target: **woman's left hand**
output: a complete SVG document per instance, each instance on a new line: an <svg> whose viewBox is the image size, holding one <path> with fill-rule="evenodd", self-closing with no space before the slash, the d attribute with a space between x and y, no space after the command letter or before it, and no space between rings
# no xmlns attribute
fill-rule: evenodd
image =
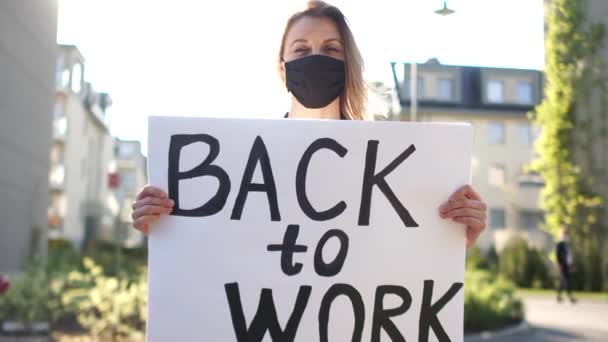
<svg viewBox="0 0 608 342"><path fill-rule="evenodd" d="M475 190L469 185L465 185L450 196L447 202L440 206L439 213L442 218L451 219L456 222L462 223L466 225L467 246L474 245L478 237L486 227L487 216L486 213L487 208L486 204Z"/></svg>

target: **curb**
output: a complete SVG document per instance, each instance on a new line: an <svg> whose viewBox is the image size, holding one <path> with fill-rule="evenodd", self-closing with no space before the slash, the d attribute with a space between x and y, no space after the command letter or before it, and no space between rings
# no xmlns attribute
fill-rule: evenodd
<svg viewBox="0 0 608 342"><path fill-rule="evenodd" d="M529 324L524 320L518 324L501 330L493 331L486 331L469 335L464 335L464 341L468 342L472 342L483 341L495 338L501 338L516 334L524 331L530 328Z"/></svg>

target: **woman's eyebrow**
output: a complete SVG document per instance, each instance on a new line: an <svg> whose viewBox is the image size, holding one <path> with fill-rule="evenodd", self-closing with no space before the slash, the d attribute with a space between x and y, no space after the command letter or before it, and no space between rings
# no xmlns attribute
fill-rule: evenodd
<svg viewBox="0 0 608 342"><path fill-rule="evenodd" d="M343 44L342 40L337 38L329 38L324 41L324 43L335 42L340 43L338 44Z"/></svg>
<svg viewBox="0 0 608 342"><path fill-rule="evenodd" d="M302 39L297 39L293 41L290 45L291 46L292 46L297 43L305 43L309 42L305 39L300 38Z"/></svg>

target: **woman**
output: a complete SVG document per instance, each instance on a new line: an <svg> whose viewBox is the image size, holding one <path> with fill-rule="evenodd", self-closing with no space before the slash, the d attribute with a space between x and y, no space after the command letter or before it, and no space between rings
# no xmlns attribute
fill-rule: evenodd
<svg viewBox="0 0 608 342"><path fill-rule="evenodd" d="M363 76L363 62L349 26L340 10L321 1L310 1L306 10L296 13L288 20L282 39L278 62L279 72L291 95L291 109L285 117L292 118L368 120L365 109L366 95L366 88ZM465 185L454 193L438 210L441 217L466 225L467 245L473 244L486 226L486 205L470 185ZM162 190L148 185L139 194L133 205L133 226L146 234L149 230L149 224L155 221L162 215L170 214L174 203Z"/></svg>

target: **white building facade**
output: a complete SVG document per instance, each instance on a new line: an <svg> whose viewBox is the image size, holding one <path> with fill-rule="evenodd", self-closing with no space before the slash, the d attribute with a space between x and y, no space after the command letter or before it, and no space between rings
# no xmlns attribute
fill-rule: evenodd
<svg viewBox="0 0 608 342"><path fill-rule="evenodd" d="M112 225L118 209L109 187L109 170L112 158L112 140L106 118L106 111L111 105L111 99L107 94L95 92L90 84L84 81L84 59L75 46L61 45L58 50L56 81L56 99L53 117L53 143L50 154L51 168L49 176L50 190L50 203L48 211L50 237L68 239L77 247L82 247Z"/></svg>

